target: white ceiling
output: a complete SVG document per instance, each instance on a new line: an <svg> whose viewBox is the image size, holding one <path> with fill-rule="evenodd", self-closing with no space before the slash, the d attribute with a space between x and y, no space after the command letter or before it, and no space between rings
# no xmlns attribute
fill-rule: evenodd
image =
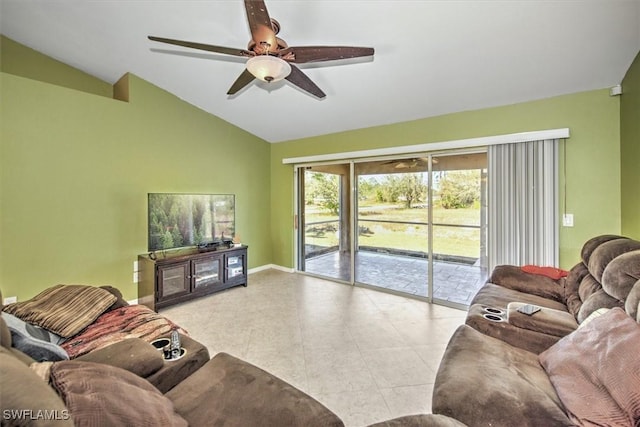
<svg viewBox="0 0 640 427"><path fill-rule="evenodd" d="M407 1L265 0L271 17L278 20L282 28L279 35L291 46L314 45L347 45L375 47L375 58L299 66L328 96L320 101L285 81L274 83L253 83L231 98L225 93L243 70L244 59L151 42L146 35L158 36L246 49L250 36L242 0L210 1L90 0L0 0L0 32L12 39L113 84L128 71L221 118L271 143L476 109L509 104L588 90L606 88L619 84L640 48L640 0L413 0Z"/></svg>

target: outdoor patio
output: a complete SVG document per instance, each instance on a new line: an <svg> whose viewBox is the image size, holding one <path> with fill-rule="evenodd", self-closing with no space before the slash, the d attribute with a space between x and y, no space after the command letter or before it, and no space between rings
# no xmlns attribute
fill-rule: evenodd
<svg viewBox="0 0 640 427"><path fill-rule="evenodd" d="M427 296L428 265L428 259L380 253L360 250L356 252L355 260L356 282L411 294ZM476 265L469 265L451 262L435 261L433 275L434 287L433 298L468 306L474 295L487 279L486 270ZM310 273L332 278L350 281L350 264L349 257L344 255L340 256L340 252L336 251L306 259L305 264L305 270Z"/></svg>

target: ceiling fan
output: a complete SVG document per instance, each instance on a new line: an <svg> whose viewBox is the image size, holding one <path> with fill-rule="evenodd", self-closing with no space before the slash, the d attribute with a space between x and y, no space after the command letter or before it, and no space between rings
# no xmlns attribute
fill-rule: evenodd
<svg viewBox="0 0 640 427"><path fill-rule="evenodd" d="M280 29L280 24L274 19L270 18L264 1L244 0L252 40L249 43L247 49L232 48L152 36L148 36L149 40L165 43L223 54L245 57L249 58L246 68L228 90L227 95L233 95L257 78L266 82L273 82L285 79L305 91L319 98L325 98L325 94L314 82L295 65L306 63L370 56L374 55L374 49L366 47L338 46L311 46L289 47L285 41L276 36Z"/></svg>
<svg viewBox="0 0 640 427"><path fill-rule="evenodd" d="M415 157L417 158L394 159L383 163L383 165L393 165L393 168L398 169L403 169L424 168L428 167L428 157ZM438 163L438 159L434 158L432 160L434 164Z"/></svg>

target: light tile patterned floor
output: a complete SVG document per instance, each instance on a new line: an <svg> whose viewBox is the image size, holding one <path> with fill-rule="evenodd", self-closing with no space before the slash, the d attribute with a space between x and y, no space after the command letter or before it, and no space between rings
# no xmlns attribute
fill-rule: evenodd
<svg viewBox="0 0 640 427"><path fill-rule="evenodd" d="M414 295L426 296L427 292L428 268L428 260L421 258L379 253L368 251L358 251L355 258L356 282L362 283L394 290ZM434 287L433 298L461 304L468 306L473 297L487 279L486 269L477 266L450 262L434 261ZM350 277L350 262L347 256L341 255L336 251L305 260L305 268L307 272L348 281Z"/></svg>
<svg viewBox="0 0 640 427"><path fill-rule="evenodd" d="M464 322L466 312L364 288L355 287L299 274L268 270L250 275L248 288L238 287L162 310L160 312L188 330L193 338L207 346L212 356L217 352L224 351L248 361L276 375L319 400L338 415L350 427L363 426L402 415L430 412L434 378L444 349L453 331Z"/></svg>

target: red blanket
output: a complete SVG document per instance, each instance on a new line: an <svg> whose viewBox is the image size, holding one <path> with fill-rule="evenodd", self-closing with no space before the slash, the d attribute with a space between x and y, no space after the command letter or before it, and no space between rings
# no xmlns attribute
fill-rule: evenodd
<svg viewBox="0 0 640 427"><path fill-rule="evenodd" d="M528 273L542 275L549 277L552 279L557 280L568 275L567 271L558 268L552 267L546 267L531 265L526 265L521 267L522 271Z"/></svg>
<svg viewBox="0 0 640 427"><path fill-rule="evenodd" d="M177 329L183 334L187 335L187 332L169 320L143 305L129 305L105 313L98 317L96 321L68 340L61 344L71 359L94 350L104 347L127 338L137 337L150 342L160 337L169 335L173 329Z"/></svg>

